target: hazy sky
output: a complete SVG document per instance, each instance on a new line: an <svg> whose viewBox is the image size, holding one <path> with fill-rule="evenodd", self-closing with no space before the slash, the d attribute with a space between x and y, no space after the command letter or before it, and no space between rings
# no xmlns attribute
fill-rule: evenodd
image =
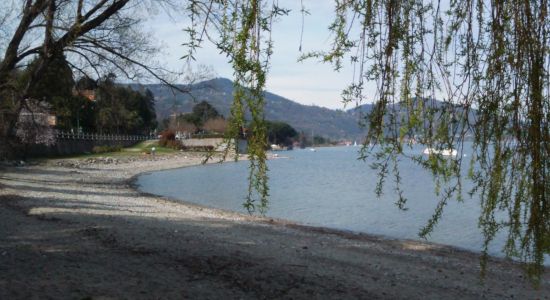
<svg viewBox="0 0 550 300"><path fill-rule="evenodd" d="M316 105L331 108L344 108L340 95L342 90L352 81L352 69L348 62L339 73L333 71L332 65L319 63L314 60L298 63L297 59L301 54L299 50L302 19L299 0L285 0L279 2L280 6L291 9L290 15L284 17L274 25L272 36L274 41L274 54L271 61L271 67L267 84L267 90L297 102L308 105ZM302 53L317 50L325 50L329 48L331 39L327 28L332 21L334 14L334 1L328 0L304 0L304 5L311 14L305 16L305 22L302 49ZM175 22L164 14L160 14L146 24L146 30L152 32L157 40L164 44L165 54L161 57L162 61L174 68L181 69L185 63L179 58L185 53L185 49L181 45L186 39L186 34L181 30L187 26L182 22ZM221 54L211 45L206 43L196 56L197 63L212 67L216 76L229 78L233 78L233 72L225 56Z"/></svg>

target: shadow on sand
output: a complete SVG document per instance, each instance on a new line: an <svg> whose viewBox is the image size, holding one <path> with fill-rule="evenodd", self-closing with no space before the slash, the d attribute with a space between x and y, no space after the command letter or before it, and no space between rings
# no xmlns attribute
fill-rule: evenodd
<svg viewBox="0 0 550 300"><path fill-rule="evenodd" d="M480 285L478 254L446 247L429 247L420 242L387 240L366 235L358 235L292 224L268 225L269 221L256 222L241 216L233 218L200 215L201 208L185 205L186 213L170 213L155 208L178 205L125 189L118 194L111 189L90 191L64 187L52 172L49 180L16 183L4 179L4 187L14 190L0 197L0 299L54 298L83 299L107 298L124 299L166 299L199 298L203 299L314 298L355 298L368 299L391 298L456 298L467 299L515 297L520 298L543 298L550 295L547 273L540 290L534 290L524 277L519 265L499 259L491 260L485 283ZM123 197L150 201L151 205L133 205L127 198L125 202L84 200L81 195L105 198ZM22 197L18 194L25 191L38 195ZM49 186L53 180L59 185Z"/></svg>

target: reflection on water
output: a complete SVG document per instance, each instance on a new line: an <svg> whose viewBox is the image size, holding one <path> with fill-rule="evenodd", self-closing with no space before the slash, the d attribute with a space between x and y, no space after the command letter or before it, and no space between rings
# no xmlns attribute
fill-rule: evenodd
<svg viewBox="0 0 550 300"><path fill-rule="evenodd" d="M434 185L431 175L420 167L405 159L401 161L402 186L408 200L407 211L399 210L395 205L397 197L393 189L393 178L388 177L386 187L381 198L375 198L374 189L378 178L376 172L369 167L369 163L357 160L359 147L339 147L335 148L320 148L315 152L304 150L281 152L286 158L269 161L270 193L270 206L267 216L293 220L306 224L382 235L395 238L418 239L418 231L432 215L438 200L434 193ZM140 176L137 182L143 191L208 206L241 212L246 212L242 205L246 196L247 182L247 161L242 162L219 164L156 172ZM449 201L442 219L428 240L478 251L482 248L483 238L477 225L480 210L479 199L466 196L464 202ZM490 246L491 255L501 255L505 234L500 234ZM419 148L409 151L421 153L423 149Z"/></svg>

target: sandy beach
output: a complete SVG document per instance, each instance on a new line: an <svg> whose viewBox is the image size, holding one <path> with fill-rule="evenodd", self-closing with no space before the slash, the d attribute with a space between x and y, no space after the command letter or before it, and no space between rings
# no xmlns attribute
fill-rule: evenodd
<svg viewBox="0 0 550 300"><path fill-rule="evenodd" d="M504 259L491 259L484 282L480 280L479 254L431 243L387 239L380 237L305 226L289 222L245 215L192 205L138 192L131 184L133 177L145 172L200 164L201 154L180 154L136 159L52 160L33 165L0 167L0 299L262 299L266 298L321 299L546 299L550 298L550 275L546 272L537 291L528 281L520 265Z"/></svg>

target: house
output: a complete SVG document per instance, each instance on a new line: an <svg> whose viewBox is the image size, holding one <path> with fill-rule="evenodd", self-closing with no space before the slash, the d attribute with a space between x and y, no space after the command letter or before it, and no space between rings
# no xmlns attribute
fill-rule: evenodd
<svg viewBox="0 0 550 300"><path fill-rule="evenodd" d="M50 113L50 105L46 103L33 100L27 100L27 105L21 109L18 119L18 123L33 123L52 127L57 124L57 117Z"/></svg>

